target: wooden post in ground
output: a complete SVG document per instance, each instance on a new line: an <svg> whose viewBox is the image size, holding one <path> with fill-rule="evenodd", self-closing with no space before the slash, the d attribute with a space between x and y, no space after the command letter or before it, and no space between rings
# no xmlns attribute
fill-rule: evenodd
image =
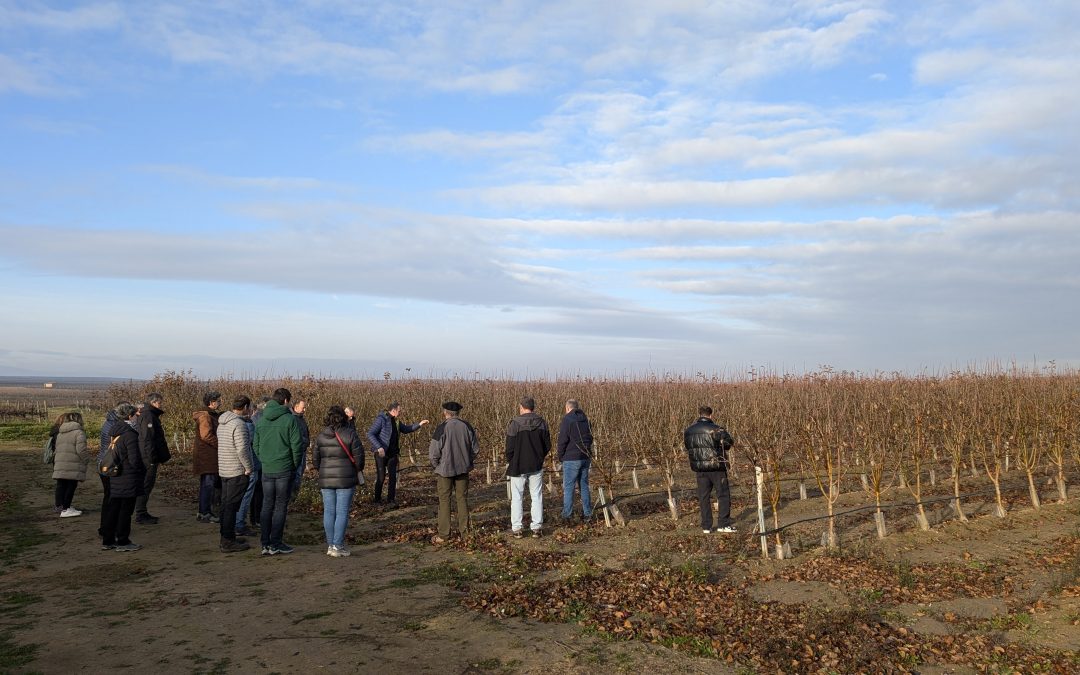
<svg viewBox="0 0 1080 675"><path fill-rule="evenodd" d="M755 475L757 499L758 519L758 524L760 535L760 540L762 555L763 559L768 559L768 544L765 523L765 516L763 504L763 473L760 466L755 466Z"/></svg>

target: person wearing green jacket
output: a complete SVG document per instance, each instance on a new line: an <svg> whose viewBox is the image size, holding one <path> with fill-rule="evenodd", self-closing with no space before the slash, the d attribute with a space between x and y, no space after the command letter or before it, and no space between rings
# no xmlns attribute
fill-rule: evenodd
<svg viewBox="0 0 1080 675"><path fill-rule="evenodd" d="M285 524L290 486L304 450L300 427L289 407L291 392L283 387L275 390L255 425L253 449L262 466L262 479L263 501L260 520L262 555L290 554L294 549L282 541Z"/></svg>

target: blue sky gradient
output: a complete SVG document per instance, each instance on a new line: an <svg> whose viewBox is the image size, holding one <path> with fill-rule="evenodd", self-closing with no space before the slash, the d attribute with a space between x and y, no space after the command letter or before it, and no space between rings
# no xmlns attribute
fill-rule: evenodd
<svg viewBox="0 0 1080 675"><path fill-rule="evenodd" d="M1080 10L1075 2L966 1L919 4L887 0L498 2L53 2L0 0L0 283L5 283L0 373L140 377L171 367L210 375L314 372L339 376L476 373L510 375L742 372L749 368L937 372L990 362L1079 366L1080 65L1075 46Z"/></svg>

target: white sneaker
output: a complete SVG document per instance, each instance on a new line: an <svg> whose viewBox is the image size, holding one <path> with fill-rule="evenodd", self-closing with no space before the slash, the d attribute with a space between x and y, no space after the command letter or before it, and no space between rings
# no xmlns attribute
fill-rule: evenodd
<svg viewBox="0 0 1080 675"><path fill-rule="evenodd" d="M709 534L713 531L709 529L704 529L701 531L705 534Z"/></svg>
<svg viewBox="0 0 1080 675"><path fill-rule="evenodd" d="M717 527L714 531L718 533L737 533L737 529L733 526L725 526L723 527Z"/></svg>
<svg viewBox="0 0 1080 675"><path fill-rule="evenodd" d="M82 516L82 511L70 507L63 510L60 514L61 519L62 518Z"/></svg>
<svg viewBox="0 0 1080 675"><path fill-rule="evenodd" d="M336 554L336 550L334 546L333 545L329 545L326 552L326 555L332 557L337 557Z"/></svg>
<svg viewBox="0 0 1080 675"><path fill-rule="evenodd" d="M348 557L351 555L351 551L345 546L340 546L336 548L340 557Z"/></svg>

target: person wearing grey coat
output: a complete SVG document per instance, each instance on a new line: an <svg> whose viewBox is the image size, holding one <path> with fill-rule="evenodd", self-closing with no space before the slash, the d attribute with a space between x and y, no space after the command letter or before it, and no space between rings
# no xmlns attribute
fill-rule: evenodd
<svg viewBox="0 0 1080 675"><path fill-rule="evenodd" d="M217 433L217 471L222 483L222 500L219 530L220 534L219 548L225 554L249 549L247 542L237 539L236 528L237 515L254 467L252 456L251 439L244 417L250 412L250 398L240 394L232 403L231 409L218 416Z"/></svg>
<svg viewBox="0 0 1080 675"><path fill-rule="evenodd" d="M76 412L62 414L54 424L55 446L54 470L51 477L56 481L54 510L62 517L72 517L81 515L81 511L71 507L75 491L79 482L85 480L91 457L89 452L81 415Z"/></svg>
<svg viewBox="0 0 1080 675"><path fill-rule="evenodd" d="M438 534L431 539L434 544L444 543L450 536L451 516L450 499L455 494L459 533L464 537L469 531L469 512L468 499L469 473L479 452L478 438L474 428L458 416L462 408L461 403L447 402L442 405L445 420L435 428L429 447L429 457L437 477L437 486L439 501Z"/></svg>

